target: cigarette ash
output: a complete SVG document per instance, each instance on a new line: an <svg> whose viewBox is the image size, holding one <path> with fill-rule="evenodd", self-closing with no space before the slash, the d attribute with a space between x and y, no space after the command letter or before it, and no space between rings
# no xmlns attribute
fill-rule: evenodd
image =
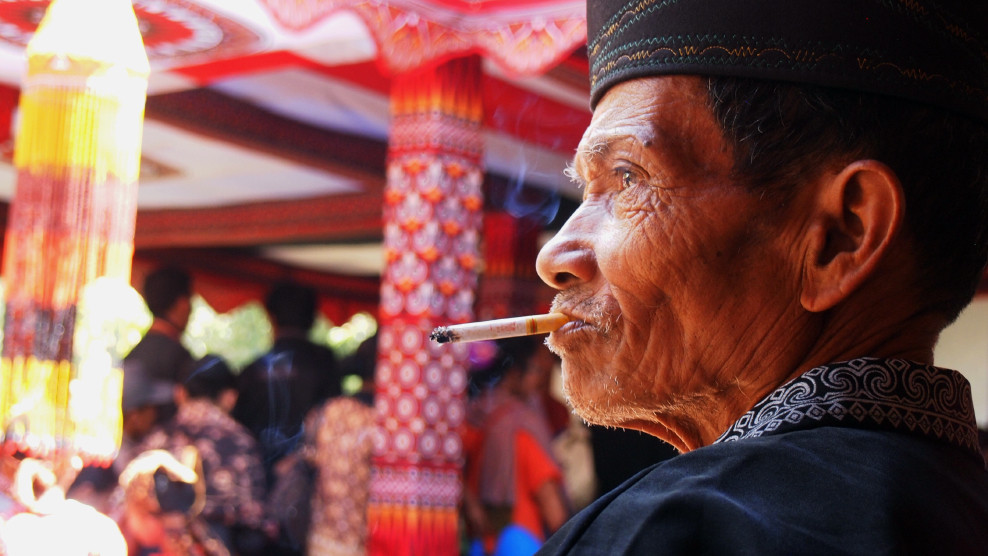
<svg viewBox="0 0 988 556"><path fill-rule="evenodd" d="M442 326L434 329L434 331L429 335L431 340L441 344L453 342L457 337L458 335L453 332L450 327Z"/></svg>

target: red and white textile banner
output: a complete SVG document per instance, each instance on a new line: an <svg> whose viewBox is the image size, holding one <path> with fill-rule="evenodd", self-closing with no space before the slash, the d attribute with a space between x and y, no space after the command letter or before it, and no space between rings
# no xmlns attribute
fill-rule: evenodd
<svg viewBox="0 0 988 556"><path fill-rule="evenodd" d="M482 211L481 67L479 57L455 60L438 67L398 76L392 98L393 119L384 206L386 268L382 277L376 398L380 429L375 448L369 515L371 555L458 555L457 508L461 490L462 443L459 430L464 420L467 348L458 344L441 346L427 339L434 326L471 320L477 279Z"/></svg>

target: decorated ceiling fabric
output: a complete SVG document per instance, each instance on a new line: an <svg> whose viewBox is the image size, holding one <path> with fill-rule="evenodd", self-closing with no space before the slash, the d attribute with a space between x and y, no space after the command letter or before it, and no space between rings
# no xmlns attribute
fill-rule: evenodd
<svg viewBox="0 0 988 556"><path fill-rule="evenodd" d="M526 2L511 0L260 0L278 22L286 28L296 31L307 30L342 10L351 10L359 16L373 36L379 50L379 59L393 72L404 72L432 63L440 63L451 58L473 54L480 54L495 61L511 74L534 75L557 63L572 50L585 41L586 31L583 0L535 0Z"/></svg>
<svg viewBox="0 0 988 556"><path fill-rule="evenodd" d="M223 0L133 0L133 4L150 61L155 68L179 67L238 57L283 47L285 43L312 43L330 40L318 29L326 21L344 12L357 15L378 48L377 57L392 72L401 72L463 55L482 54L512 75L534 75L546 70L585 42L586 32L584 1L562 0ZM0 0L0 40L16 47L26 46L50 0Z"/></svg>
<svg viewBox="0 0 988 556"><path fill-rule="evenodd" d="M259 30L254 29L232 17L217 12L197 3L184 0L134 0L133 5L148 57L152 64L168 66L190 65L210 60L230 58L260 51L268 44ZM30 39L51 0L0 0L0 40L18 47L24 47Z"/></svg>

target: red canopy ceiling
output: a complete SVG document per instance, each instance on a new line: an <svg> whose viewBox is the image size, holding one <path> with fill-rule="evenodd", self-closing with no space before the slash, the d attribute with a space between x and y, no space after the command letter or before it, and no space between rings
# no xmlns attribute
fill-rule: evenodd
<svg viewBox="0 0 988 556"><path fill-rule="evenodd" d="M134 0L134 4L153 69L146 114L138 217L136 277L141 266L172 257L201 271L211 304L222 310L261 293L271 281L291 276L317 284L329 299L347 298L349 306L376 307L376 274L371 263L344 275L333 264L302 258L263 260L299 247L365 245L371 254L381 235L381 203L387 147L389 72L455 55L488 54L484 87L487 187L496 198L524 197L533 191L566 200L580 197L560 174L589 119L586 85L586 59L579 47L584 36L583 1L459 0L364 2L346 0ZM0 0L0 82L0 141L0 196L9 197L15 179L9 156L20 75L24 72L23 49L49 2L45 0Z"/></svg>

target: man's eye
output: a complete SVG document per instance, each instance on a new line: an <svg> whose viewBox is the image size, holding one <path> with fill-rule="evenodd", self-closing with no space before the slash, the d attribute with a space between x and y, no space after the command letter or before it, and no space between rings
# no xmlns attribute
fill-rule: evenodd
<svg viewBox="0 0 988 556"><path fill-rule="evenodd" d="M639 177L632 170L626 169L622 169L618 171L620 177L621 183L621 188L624 189L637 185L640 181Z"/></svg>

